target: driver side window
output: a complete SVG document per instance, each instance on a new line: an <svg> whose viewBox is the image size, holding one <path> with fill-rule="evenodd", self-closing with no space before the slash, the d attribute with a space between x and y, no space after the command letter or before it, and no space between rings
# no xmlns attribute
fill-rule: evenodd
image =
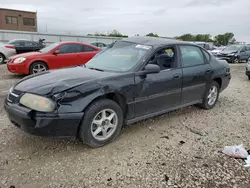
<svg viewBox="0 0 250 188"><path fill-rule="evenodd" d="M151 58L149 62L149 64L155 64L159 66L162 72L162 70L164 70L171 69L175 67L176 55L174 47L168 47L164 48L157 50L153 56Z"/></svg>

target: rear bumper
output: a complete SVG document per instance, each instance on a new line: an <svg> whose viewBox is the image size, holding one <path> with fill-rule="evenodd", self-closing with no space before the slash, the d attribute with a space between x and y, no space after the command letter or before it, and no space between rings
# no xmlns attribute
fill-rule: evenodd
<svg viewBox="0 0 250 188"><path fill-rule="evenodd" d="M51 137L58 138L64 138L75 139L77 135L78 128L80 124L81 120L83 116L83 113L79 113L57 114L51 114L37 115L31 110L24 107L22 107L17 104L12 104L6 101L4 107L9 119L14 125L22 130L27 133L39 136Z"/></svg>

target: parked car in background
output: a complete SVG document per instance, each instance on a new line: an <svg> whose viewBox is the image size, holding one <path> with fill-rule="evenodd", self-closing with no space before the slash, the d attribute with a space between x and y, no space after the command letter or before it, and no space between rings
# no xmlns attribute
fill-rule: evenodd
<svg viewBox="0 0 250 188"><path fill-rule="evenodd" d="M194 44L195 44L202 47L208 51L210 52L216 48L212 47L214 46L209 43L203 42L194 42Z"/></svg>
<svg viewBox="0 0 250 188"><path fill-rule="evenodd" d="M13 73L26 74L32 74L37 73L51 69L56 69L64 67L80 65L87 63L91 59L101 50L96 47L91 45L78 42L61 42L59 43L55 43L48 46L36 52L32 52L21 54L11 57L7 64L8 70Z"/></svg>
<svg viewBox="0 0 250 188"><path fill-rule="evenodd" d="M114 140L120 134L123 124L129 124L187 106L197 104L206 110L214 107L218 99L220 92L227 88L231 77L230 68L227 62L223 60L219 61L205 50L196 45L175 40L151 37L131 37L119 41L98 54L84 66L70 68L53 71L49 71L26 78L18 82L10 91L5 103L5 108L11 122L19 128L31 134L53 137L80 138L82 142L92 147L102 146Z"/></svg>
<svg viewBox="0 0 250 188"><path fill-rule="evenodd" d="M17 54L24 53L28 52L37 51L45 47L46 46L43 39L39 39L39 41L38 42L22 39L16 39L11 41L7 44L14 45L16 50Z"/></svg>
<svg viewBox="0 0 250 188"><path fill-rule="evenodd" d="M219 47L218 47L211 51L211 53L215 56L219 54L220 52L226 48L226 46L221 46Z"/></svg>
<svg viewBox="0 0 250 188"><path fill-rule="evenodd" d="M90 44L93 45L102 49L103 49L107 47L107 44L100 42L95 42Z"/></svg>
<svg viewBox="0 0 250 188"><path fill-rule="evenodd" d="M6 63L4 62L8 59L10 58L8 57L15 55L16 53L15 47L12 45L1 43L0 44L0 64Z"/></svg>
<svg viewBox="0 0 250 188"><path fill-rule="evenodd" d="M241 61L247 61L250 57L250 45L230 45L228 46L218 54L217 53L217 58L226 60L227 61L230 63L239 63Z"/></svg>
<svg viewBox="0 0 250 188"><path fill-rule="evenodd" d="M249 57L246 67L246 74L248 77L250 81L250 59Z"/></svg>

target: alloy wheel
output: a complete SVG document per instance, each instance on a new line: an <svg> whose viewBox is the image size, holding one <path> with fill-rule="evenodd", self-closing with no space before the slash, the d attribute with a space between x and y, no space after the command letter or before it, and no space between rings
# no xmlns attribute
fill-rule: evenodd
<svg viewBox="0 0 250 188"><path fill-rule="evenodd" d="M91 133L94 138L99 141L103 141L106 140L112 136L116 130L118 123L118 116L115 111L114 111L110 109L105 109L97 113L97 114L94 118L91 125Z"/></svg>
<svg viewBox="0 0 250 188"><path fill-rule="evenodd" d="M209 91L207 99L208 99L208 105L212 106L216 102L218 95L218 90L216 86L212 86Z"/></svg>
<svg viewBox="0 0 250 188"><path fill-rule="evenodd" d="M35 65L32 71L33 73L34 74L46 71L48 69L44 66L46 65L38 64L36 65Z"/></svg>

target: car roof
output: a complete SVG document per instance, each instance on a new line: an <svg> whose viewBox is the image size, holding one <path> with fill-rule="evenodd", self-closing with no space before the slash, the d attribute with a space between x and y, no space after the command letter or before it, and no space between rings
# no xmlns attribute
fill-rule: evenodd
<svg viewBox="0 0 250 188"><path fill-rule="evenodd" d="M86 43L82 42L70 41L63 41L61 42L56 42L54 43L63 44L79 44L91 46L93 45Z"/></svg>
<svg viewBox="0 0 250 188"><path fill-rule="evenodd" d="M181 41L174 39L170 39L159 37L149 37L147 36L143 37L137 36L135 37L131 37L122 39L121 41L124 41L134 43L145 45L149 45L155 47L153 48L157 48L165 45L172 44L190 44L190 43L182 41Z"/></svg>
<svg viewBox="0 0 250 188"><path fill-rule="evenodd" d="M96 49L100 49L95 46L91 44L82 42L70 41L63 41L61 42L54 42L61 45L62 44L79 44L89 46Z"/></svg>

